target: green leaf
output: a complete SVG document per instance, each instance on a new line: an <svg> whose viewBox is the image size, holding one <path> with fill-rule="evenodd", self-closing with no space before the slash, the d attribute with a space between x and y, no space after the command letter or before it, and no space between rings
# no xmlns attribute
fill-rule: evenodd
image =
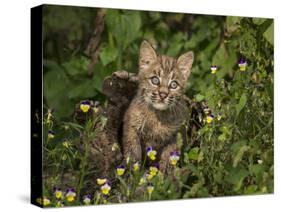
<svg viewBox="0 0 281 212"><path fill-rule="evenodd" d="M263 35L268 42L273 45L274 45L274 23L272 23L267 29L264 33Z"/></svg>
<svg viewBox="0 0 281 212"><path fill-rule="evenodd" d="M227 16L226 22L228 26L240 23L240 22L243 17L235 16Z"/></svg>
<svg viewBox="0 0 281 212"><path fill-rule="evenodd" d="M112 62L116 59L118 55L118 51L117 49L113 47L108 46L104 48L103 48L100 54L100 58L103 65L105 66Z"/></svg>
<svg viewBox="0 0 281 212"><path fill-rule="evenodd" d="M205 96L204 96L200 94L196 94L195 96L195 100L199 102L205 99Z"/></svg>
<svg viewBox="0 0 281 212"><path fill-rule="evenodd" d="M68 93L69 98L74 99L82 99L94 97L97 94L95 90L94 84L92 80L84 80L78 85L74 87Z"/></svg>
<svg viewBox="0 0 281 212"><path fill-rule="evenodd" d="M205 197L209 196L209 193L207 188L203 186L202 182L197 182L199 183L194 183L190 189L190 190L185 193L183 197L183 198L196 197Z"/></svg>
<svg viewBox="0 0 281 212"><path fill-rule="evenodd" d="M106 20L106 24L108 29L112 34L116 40L117 41L117 45L123 50L133 41L139 36L139 31L141 27L141 17L139 12L135 11L127 11L113 10L109 10L107 11Z"/></svg>
<svg viewBox="0 0 281 212"><path fill-rule="evenodd" d="M176 35L175 33L169 42L169 47L166 54L173 57L179 56L177 55L179 54L181 49L182 49L184 40L185 37L183 33L176 33Z"/></svg>
<svg viewBox="0 0 281 212"><path fill-rule="evenodd" d="M256 177L256 181L257 183L261 183L263 179L263 174L264 174L266 169L265 165L261 164L257 164L250 166L250 170L249 168L251 175L252 175Z"/></svg>
<svg viewBox="0 0 281 212"><path fill-rule="evenodd" d="M219 135L218 140L222 142L224 142L226 139L226 134L223 133Z"/></svg>
<svg viewBox="0 0 281 212"><path fill-rule="evenodd" d="M85 128L81 125L76 123L70 122L62 122L63 125L68 126L80 132Z"/></svg>
<svg viewBox="0 0 281 212"><path fill-rule="evenodd" d="M197 147L195 147L191 149L188 154L189 159L194 160L198 161L196 160L198 160L199 152L199 148Z"/></svg>
<svg viewBox="0 0 281 212"><path fill-rule="evenodd" d="M247 187L246 188L244 192L246 194L255 194L257 190L258 186L256 185L250 185Z"/></svg>
<svg viewBox="0 0 281 212"><path fill-rule="evenodd" d="M67 73L72 76L82 75L86 75L89 63L90 62L88 58L84 57L80 56L82 57L73 57L69 60L63 63L62 66Z"/></svg>
<svg viewBox="0 0 281 212"><path fill-rule="evenodd" d="M219 80L220 79L222 78L230 72L235 64L237 60L236 56L235 51L231 50L227 50L226 46L223 43L217 50L214 55L212 59L212 65L216 65L218 66L218 70L216 74Z"/></svg>
<svg viewBox="0 0 281 212"><path fill-rule="evenodd" d="M73 86L71 82L66 75L62 69L54 69L50 71L49 71L45 74L44 75L43 93L46 100L44 103L49 107L54 110L54 116L58 119L64 118L69 116L72 114L74 105L70 99L68 97L67 93L69 89Z"/></svg>
<svg viewBox="0 0 281 212"><path fill-rule="evenodd" d="M56 70L61 71L61 67L57 62L52 60L44 59L43 63L44 67L45 67L49 70Z"/></svg>
<svg viewBox="0 0 281 212"><path fill-rule="evenodd" d="M239 102L236 106L236 112L237 116L240 114L241 110L245 107L247 100L247 95L244 93L243 93L240 98Z"/></svg>
<svg viewBox="0 0 281 212"><path fill-rule="evenodd" d="M231 149L231 151L235 154L233 155L237 154L241 147L248 145L247 144L247 140L242 140L238 141L232 144Z"/></svg>
<svg viewBox="0 0 281 212"><path fill-rule="evenodd" d="M247 152L250 148L249 146L243 145L236 154L233 160L233 167L237 167L238 163L241 161L243 156L245 152Z"/></svg>
<svg viewBox="0 0 281 212"><path fill-rule="evenodd" d="M92 83L93 89L94 87L97 91L102 92L102 86L103 78L99 75L95 73L92 80Z"/></svg>
<svg viewBox="0 0 281 212"><path fill-rule="evenodd" d="M263 18L253 18L253 23L257 25L260 25L264 23L267 19Z"/></svg>
<svg viewBox="0 0 281 212"><path fill-rule="evenodd" d="M237 191L241 188L243 181L245 178L249 173L245 168L239 167L234 168L230 169L228 174L225 179L227 182L233 185L234 185L234 190Z"/></svg>
<svg viewBox="0 0 281 212"><path fill-rule="evenodd" d="M228 31L235 31L237 28L237 23L238 25L243 17L233 16L228 16L226 19L226 26Z"/></svg>

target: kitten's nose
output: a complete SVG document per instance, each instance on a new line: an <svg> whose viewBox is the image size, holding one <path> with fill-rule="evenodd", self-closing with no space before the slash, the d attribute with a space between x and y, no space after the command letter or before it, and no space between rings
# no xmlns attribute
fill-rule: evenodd
<svg viewBox="0 0 281 212"><path fill-rule="evenodd" d="M159 92L159 95L162 100L166 98L168 95L168 93L164 92Z"/></svg>

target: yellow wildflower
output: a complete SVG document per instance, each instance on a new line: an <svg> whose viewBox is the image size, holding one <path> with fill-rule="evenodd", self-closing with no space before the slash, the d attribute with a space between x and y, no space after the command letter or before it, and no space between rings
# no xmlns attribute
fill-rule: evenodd
<svg viewBox="0 0 281 212"><path fill-rule="evenodd" d="M143 185L146 181L146 178L144 177L142 177L139 182L139 185Z"/></svg>
<svg viewBox="0 0 281 212"><path fill-rule="evenodd" d="M53 139L55 136L54 132L51 130L49 130L48 133L48 139Z"/></svg>
<svg viewBox="0 0 281 212"><path fill-rule="evenodd" d="M137 162L133 164L133 171L136 172L138 171L140 166L139 163L140 162Z"/></svg>
<svg viewBox="0 0 281 212"><path fill-rule="evenodd" d="M213 115L208 115L206 118L206 122L209 124L213 121L214 117Z"/></svg>
<svg viewBox="0 0 281 212"><path fill-rule="evenodd" d="M105 178L97 178L97 183L98 185L102 185L106 183L107 181L107 179Z"/></svg>
<svg viewBox="0 0 281 212"><path fill-rule="evenodd" d="M68 141L64 141L62 144L65 148L69 148L71 145L72 144Z"/></svg>
<svg viewBox="0 0 281 212"><path fill-rule="evenodd" d="M150 175L155 176L158 172L158 168L155 166L151 166L149 169L150 173L149 171Z"/></svg>
<svg viewBox="0 0 281 212"><path fill-rule="evenodd" d="M247 66L247 61L244 59L240 59L238 64L240 71L245 71Z"/></svg>
<svg viewBox="0 0 281 212"><path fill-rule="evenodd" d="M147 187L147 191L149 194L150 196L151 194L154 190L154 185L153 187L152 183L149 183Z"/></svg>
<svg viewBox="0 0 281 212"><path fill-rule="evenodd" d="M74 189L67 189L66 191L66 195L65 196L67 201L69 202L73 202L75 200L76 194Z"/></svg>
<svg viewBox="0 0 281 212"><path fill-rule="evenodd" d="M59 188L55 188L54 190L54 194L56 198L57 199L61 199L63 194L62 193L61 189Z"/></svg>
<svg viewBox="0 0 281 212"><path fill-rule="evenodd" d="M153 150L151 146L150 145L147 149L147 155L151 160L155 160L156 159L157 151Z"/></svg>
<svg viewBox="0 0 281 212"><path fill-rule="evenodd" d="M217 66L213 65L214 66L211 66L210 70L211 68L211 74L215 74L217 71Z"/></svg>
<svg viewBox="0 0 281 212"><path fill-rule="evenodd" d="M102 186L101 187L101 192L105 195L109 195L109 193L111 189L110 185L107 183L106 183Z"/></svg>
<svg viewBox="0 0 281 212"><path fill-rule="evenodd" d="M116 172L118 176L122 176L124 174L125 170L125 169L124 165L121 165L117 167Z"/></svg>
<svg viewBox="0 0 281 212"><path fill-rule="evenodd" d="M43 206L48 206L51 202L49 199L44 197L43 200Z"/></svg>
<svg viewBox="0 0 281 212"><path fill-rule="evenodd" d="M180 158L179 155L180 154L176 151L174 151L170 153L170 163L174 166L176 166L177 163Z"/></svg>
<svg viewBox="0 0 281 212"><path fill-rule="evenodd" d="M83 198L83 202L85 205L89 205L91 202L91 195L85 195Z"/></svg>
<svg viewBox="0 0 281 212"><path fill-rule="evenodd" d="M90 101L89 101L85 100L87 101L82 101L80 105L80 109L85 113L87 113L90 109L91 108Z"/></svg>

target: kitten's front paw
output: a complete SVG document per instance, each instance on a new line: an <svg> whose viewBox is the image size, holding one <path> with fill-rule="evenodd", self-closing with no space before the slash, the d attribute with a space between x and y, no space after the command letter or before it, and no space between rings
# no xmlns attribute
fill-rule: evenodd
<svg viewBox="0 0 281 212"><path fill-rule="evenodd" d="M117 77L123 79L129 79L129 72L122 70L118 71L117 71L113 73L112 72L112 76Z"/></svg>
<svg viewBox="0 0 281 212"><path fill-rule="evenodd" d="M139 79L137 79L137 75L133 73L130 73L126 71L122 70L118 71L117 71L111 74L113 75L111 76L126 80L135 82Z"/></svg>

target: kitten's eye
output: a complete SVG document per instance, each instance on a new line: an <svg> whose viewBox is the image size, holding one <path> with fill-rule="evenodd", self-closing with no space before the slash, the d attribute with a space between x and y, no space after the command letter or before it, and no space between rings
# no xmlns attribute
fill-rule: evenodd
<svg viewBox="0 0 281 212"><path fill-rule="evenodd" d="M170 84L170 88L175 89L177 88L178 84L176 81L172 81Z"/></svg>
<svg viewBox="0 0 281 212"><path fill-rule="evenodd" d="M155 76L151 78L151 80L152 84L157 85L159 85L160 81L158 77Z"/></svg>

